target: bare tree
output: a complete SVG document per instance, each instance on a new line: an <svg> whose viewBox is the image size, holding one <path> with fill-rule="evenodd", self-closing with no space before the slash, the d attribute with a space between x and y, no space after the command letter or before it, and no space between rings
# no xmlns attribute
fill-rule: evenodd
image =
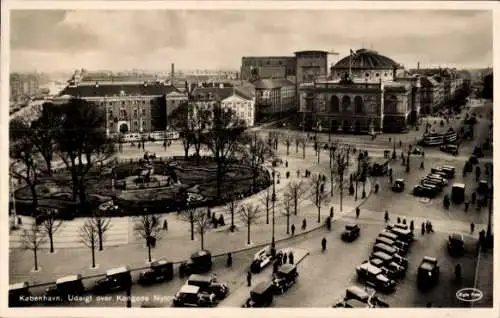
<svg viewBox="0 0 500 318"><path fill-rule="evenodd" d="M285 139L282 140L283 143L286 147L286 155L289 156L289 150L292 142L292 138L288 135L286 135Z"/></svg>
<svg viewBox="0 0 500 318"><path fill-rule="evenodd" d="M97 231L99 243L99 251L103 251L103 243L105 239L105 234L111 227L111 220L112 219L103 217L98 214L94 214L94 215L91 220L95 227Z"/></svg>
<svg viewBox="0 0 500 318"><path fill-rule="evenodd" d="M313 201L317 209L318 213L318 217L317 222L320 223L321 221L321 208L324 204L327 199L327 195L325 189L324 190L325 183L323 180L322 176L319 174L315 174L317 175L312 175L311 180L311 193Z"/></svg>
<svg viewBox="0 0 500 318"><path fill-rule="evenodd" d="M303 159L307 158L306 157L306 148L308 144L308 141L306 136L304 136L299 139L299 144L301 145L303 154Z"/></svg>
<svg viewBox="0 0 500 318"><path fill-rule="evenodd" d="M60 228L62 224L61 220L57 219L57 215L58 211L52 208L39 208L38 210L40 216L43 220L41 224L44 232L45 232L49 239L50 245L50 253L54 253L54 246L53 239L54 235Z"/></svg>
<svg viewBox="0 0 500 318"><path fill-rule="evenodd" d="M342 213L343 201L344 177L349 164L349 154L350 148L338 148L330 154L334 157L330 171L332 177L335 173L338 177L339 184L340 190L340 210ZM331 191L333 192L333 186Z"/></svg>
<svg viewBox="0 0 500 318"><path fill-rule="evenodd" d="M211 111L205 107L201 107L194 103L190 103L188 106L189 116L187 123L192 139L191 141L195 149L195 155L197 163L199 164L201 147L204 143L204 132L210 126Z"/></svg>
<svg viewBox="0 0 500 318"><path fill-rule="evenodd" d="M176 108L168 117L168 121L169 125L173 127L179 134L183 144L184 152L185 159L188 159L189 154L189 150L193 144L193 133L190 125L189 124L189 119L190 115L189 104L185 103Z"/></svg>
<svg viewBox="0 0 500 318"><path fill-rule="evenodd" d="M98 243L98 237L97 230L94 225L91 219L87 219L84 224L80 227L80 234L79 232L81 242L91 249L92 259L92 268L96 268L95 259L95 248Z"/></svg>
<svg viewBox="0 0 500 318"><path fill-rule="evenodd" d="M287 216L286 217L286 234L290 234L290 217L292 216L293 212L293 198L290 197L288 192L283 195L283 215Z"/></svg>
<svg viewBox="0 0 500 318"><path fill-rule="evenodd" d="M236 228L234 222L234 215L237 209L237 205L236 198L233 194L229 199L229 201L227 205L227 209L230 214L231 218L231 222L230 231L233 232L234 232L235 228Z"/></svg>
<svg viewBox="0 0 500 318"><path fill-rule="evenodd" d="M135 218L134 232L146 241L146 244L148 248L148 261L150 262L152 261L151 252L151 248L155 246L156 242L161 236L162 231L162 227L159 215L150 214L146 214Z"/></svg>
<svg viewBox="0 0 500 318"><path fill-rule="evenodd" d="M256 223L257 222L258 214L260 213L260 209L258 205L246 204L244 204L240 209L240 217L242 221L247 227L247 245L251 244L250 233L251 225Z"/></svg>
<svg viewBox="0 0 500 318"><path fill-rule="evenodd" d="M34 270L37 271L38 269L38 263L37 252L41 244L43 244L46 240L46 234L43 230L40 225L38 225L34 220L28 229L23 230L21 241L23 248L33 251L34 257Z"/></svg>
<svg viewBox="0 0 500 318"><path fill-rule="evenodd" d="M271 206L272 199L272 195L270 191L270 187L269 186L263 194L262 194L260 198L259 198L261 203L262 203L265 208L266 212L266 224L269 224L269 214Z"/></svg>
<svg viewBox="0 0 500 318"><path fill-rule="evenodd" d="M296 154L298 153L298 149L301 143L301 136L298 134L297 134L294 139L295 141L295 149Z"/></svg>
<svg viewBox="0 0 500 318"><path fill-rule="evenodd" d="M204 236L207 230L210 228L211 224L211 218L209 218L207 213L205 211L197 210L195 213L194 217L196 228L197 233L200 235L201 243L201 250L204 250Z"/></svg>
<svg viewBox="0 0 500 318"><path fill-rule="evenodd" d="M294 213L296 216L298 213L298 208L300 203L303 199L306 192L305 185L303 181L301 180L294 180L290 182L289 182L286 187L285 194L293 201Z"/></svg>
<svg viewBox="0 0 500 318"><path fill-rule="evenodd" d="M197 208L188 205L181 213L184 220L188 221L190 224L190 230L191 240L195 240L194 239L195 228L194 230L195 223L195 217L197 210Z"/></svg>
<svg viewBox="0 0 500 318"><path fill-rule="evenodd" d="M15 119L11 121L9 125L10 133L10 145L9 154L11 161L9 172L12 177L27 185L30 190L32 198L32 211L35 212L38 205L38 195L36 191L37 184L39 183L39 176L40 168L38 154L32 141L33 130L24 121Z"/></svg>

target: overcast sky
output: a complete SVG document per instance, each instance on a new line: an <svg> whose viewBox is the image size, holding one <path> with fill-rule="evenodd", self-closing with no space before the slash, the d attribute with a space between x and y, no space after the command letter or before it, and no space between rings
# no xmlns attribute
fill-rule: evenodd
<svg viewBox="0 0 500 318"><path fill-rule="evenodd" d="M371 48L409 67L415 67L418 60L423 65L435 65L465 67L483 67L492 65L492 14L488 11L413 11L348 11L344 10L318 11L158 11L46 11L11 11L11 71L70 71L77 68L119 70L142 69L155 70L165 70L174 62L177 69L190 69L239 68L242 56L293 55L294 51L311 49L334 50L340 53L340 58L348 53L350 49Z"/></svg>

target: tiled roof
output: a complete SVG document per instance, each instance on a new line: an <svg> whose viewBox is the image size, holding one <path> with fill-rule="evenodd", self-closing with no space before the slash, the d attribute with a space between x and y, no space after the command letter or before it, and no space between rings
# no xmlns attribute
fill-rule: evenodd
<svg viewBox="0 0 500 318"><path fill-rule="evenodd" d="M439 86L439 84L434 78L427 76L423 76L419 79L421 80L421 85L425 87L434 87Z"/></svg>
<svg viewBox="0 0 500 318"><path fill-rule="evenodd" d="M247 100L251 100L253 96L249 96L235 87L226 87L222 88L214 87L196 87L193 91L191 95L196 99L201 95L205 98L210 95L214 98L218 95L221 101L233 95L236 95Z"/></svg>
<svg viewBox="0 0 500 318"><path fill-rule="evenodd" d="M284 86L291 86L295 85L294 83L286 79L260 79L252 83L256 89L265 89L280 88Z"/></svg>
<svg viewBox="0 0 500 318"><path fill-rule="evenodd" d="M146 85L142 83L124 83L116 84L108 83L95 85L97 84L80 84L77 86L68 86L60 92L59 96L68 95L78 97L99 97L120 95L123 90L125 95L140 95L161 96L169 93L173 91L178 91L175 87L158 83L151 83Z"/></svg>
<svg viewBox="0 0 500 318"><path fill-rule="evenodd" d="M360 49L355 52L355 55L351 57L347 56L338 61L331 69L347 69L350 67L353 69L386 69L401 68L398 63L391 59L385 56L381 55L377 52L372 50Z"/></svg>

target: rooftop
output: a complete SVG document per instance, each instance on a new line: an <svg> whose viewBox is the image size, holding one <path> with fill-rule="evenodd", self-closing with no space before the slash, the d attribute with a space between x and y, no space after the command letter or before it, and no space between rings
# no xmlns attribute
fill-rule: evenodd
<svg viewBox="0 0 500 318"><path fill-rule="evenodd" d="M216 87L196 87L191 94L195 98L206 98L206 97L215 99L217 97L223 100L231 96L235 95L244 99L251 100L252 96L247 95L236 87L226 87L222 88Z"/></svg>
<svg viewBox="0 0 500 318"><path fill-rule="evenodd" d="M257 89L267 89L280 88L284 86L291 86L295 85L295 84L287 79L261 79L256 81L252 82L253 86Z"/></svg>
<svg viewBox="0 0 500 318"><path fill-rule="evenodd" d="M393 60L373 50L363 49L358 49L353 56L350 55L343 58L336 63L331 69L348 69L349 67L352 69L364 69L368 70L379 69L386 69L401 68L401 66Z"/></svg>
<svg viewBox="0 0 500 318"><path fill-rule="evenodd" d="M59 96L69 95L75 97L79 97L83 98L88 97L94 97L115 96L124 94L128 95L161 96L167 94L173 91L178 91L178 89L171 85L167 85L160 83L105 83L95 82L97 83L82 83L75 86L68 86L59 93Z"/></svg>

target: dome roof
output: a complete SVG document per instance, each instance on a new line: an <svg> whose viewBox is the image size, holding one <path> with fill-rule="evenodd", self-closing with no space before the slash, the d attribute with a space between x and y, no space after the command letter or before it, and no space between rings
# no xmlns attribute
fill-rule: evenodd
<svg viewBox="0 0 500 318"><path fill-rule="evenodd" d="M351 69L364 69L368 70L373 69L387 69L400 68L399 64L393 60L385 56L381 55L377 52L372 50L364 49L360 49L355 52L355 56L351 57ZM350 57L346 56L337 62L331 69L349 69Z"/></svg>

